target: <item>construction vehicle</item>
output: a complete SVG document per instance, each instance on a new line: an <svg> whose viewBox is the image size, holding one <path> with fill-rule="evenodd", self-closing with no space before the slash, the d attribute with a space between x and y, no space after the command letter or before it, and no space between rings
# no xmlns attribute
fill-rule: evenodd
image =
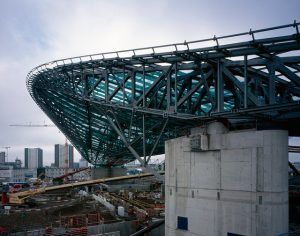
<svg viewBox="0 0 300 236"><path fill-rule="evenodd" d="M0 183L0 187L1 201L2 205L6 204L8 201L7 193L9 192L9 185L7 184L3 184L1 181Z"/></svg>
<svg viewBox="0 0 300 236"><path fill-rule="evenodd" d="M85 167L87 168L82 168L72 172L68 173L65 174L57 177L53 178L52 182L54 183L52 184L59 185L60 185L64 183L64 180L71 176L72 176L77 173L88 170L90 170L90 167Z"/></svg>
<svg viewBox="0 0 300 236"><path fill-rule="evenodd" d="M25 204L25 200L35 195L52 191L56 190L60 190L69 188L73 188L91 185L109 182L111 182L123 180L127 180L140 178L149 177L153 176L155 174L149 173L143 173L145 174L129 175L116 177L108 178L104 178L95 180L91 180L80 182L64 184L60 185L56 185L34 189L31 189L26 191L22 191L14 193L9 193L8 196L8 203L11 204ZM164 172L160 172L159 174L164 174Z"/></svg>

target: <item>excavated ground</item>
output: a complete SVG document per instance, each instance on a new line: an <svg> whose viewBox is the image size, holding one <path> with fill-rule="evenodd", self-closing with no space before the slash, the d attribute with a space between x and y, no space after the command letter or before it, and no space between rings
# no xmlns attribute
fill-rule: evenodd
<svg viewBox="0 0 300 236"><path fill-rule="evenodd" d="M106 210L104 206L96 202L91 199L81 199L83 200L77 199L65 199L57 201L44 202L44 203L32 208L22 208L11 211L10 215L0 215L0 227L4 227L10 232L19 232L21 231L37 229L49 227L60 227L60 219L65 216L73 216L85 214L90 213L100 213L101 218L105 221L113 221L117 219L113 216Z"/></svg>

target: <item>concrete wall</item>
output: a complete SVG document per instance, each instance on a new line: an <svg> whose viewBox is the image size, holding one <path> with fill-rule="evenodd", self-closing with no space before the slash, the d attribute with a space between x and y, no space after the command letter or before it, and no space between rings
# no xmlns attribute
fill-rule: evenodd
<svg viewBox="0 0 300 236"><path fill-rule="evenodd" d="M127 169L125 168L104 168L99 167L101 168L93 168L92 171L92 179L96 179L105 178L114 177L123 176L127 174Z"/></svg>
<svg viewBox="0 0 300 236"><path fill-rule="evenodd" d="M211 124L207 129L194 129L190 137L183 137L166 141L166 185L165 189L166 199L166 235L227 235L231 233L239 235L275 235L288 232L288 135L286 131L280 130L273 130L259 131L251 130L236 132L228 132L221 125ZM191 151L191 140L200 135L207 132L208 144L206 151ZM187 218L188 230L178 230L178 216Z"/></svg>
<svg viewBox="0 0 300 236"><path fill-rule="evenodd" d="M111 192L119 192L121 190L125 190L134 192L139 191L149 191L150 189L150 183L140 184L133 184L135 183L129 184L125 182L124 184L104 184L101 186L105 187L106 191Z"/></svg>

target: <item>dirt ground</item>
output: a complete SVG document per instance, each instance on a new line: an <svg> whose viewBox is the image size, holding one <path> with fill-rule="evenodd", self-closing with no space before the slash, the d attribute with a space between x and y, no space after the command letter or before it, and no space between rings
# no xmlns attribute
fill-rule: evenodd
<svg viewBox="0 0 300 236"><path fill-rule="evenodd" d="M29 208L20 209L16 212L13 212L9 215L0 215L0 226L5 228L9 230L9 232L17 232L42 228L51 226L55 227L59 227L60 218L66 216L80 215L90 213L100 213L100 216L106 221L111 221L116 219L112 216L109 212L108 213L102 205L93 201L89 199L74 201L70 203L72 201L65 201L65 205L61 204L58 204L58 207L52 207L56 205L52 202L51 202L42 206L36 206L38 207L27 209ZM49 208L46 206L52 206Z"/></svg>

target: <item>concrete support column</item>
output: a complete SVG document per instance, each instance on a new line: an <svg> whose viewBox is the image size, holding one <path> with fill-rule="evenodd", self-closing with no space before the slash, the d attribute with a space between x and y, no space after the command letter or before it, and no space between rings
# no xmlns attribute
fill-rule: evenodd
<svg viewBox="0 0 300 236"><path fill-rule="evenodd" d="M190 136L166 141L166 180L165 184L166 204L166 216L165 229L166 235L204 235L208 236L225 235L272 236L288 232L288 132L283 130L266 130L262 131L250 130L229 132L219 123L212 123L208 127L193 129Z"/></svg>

